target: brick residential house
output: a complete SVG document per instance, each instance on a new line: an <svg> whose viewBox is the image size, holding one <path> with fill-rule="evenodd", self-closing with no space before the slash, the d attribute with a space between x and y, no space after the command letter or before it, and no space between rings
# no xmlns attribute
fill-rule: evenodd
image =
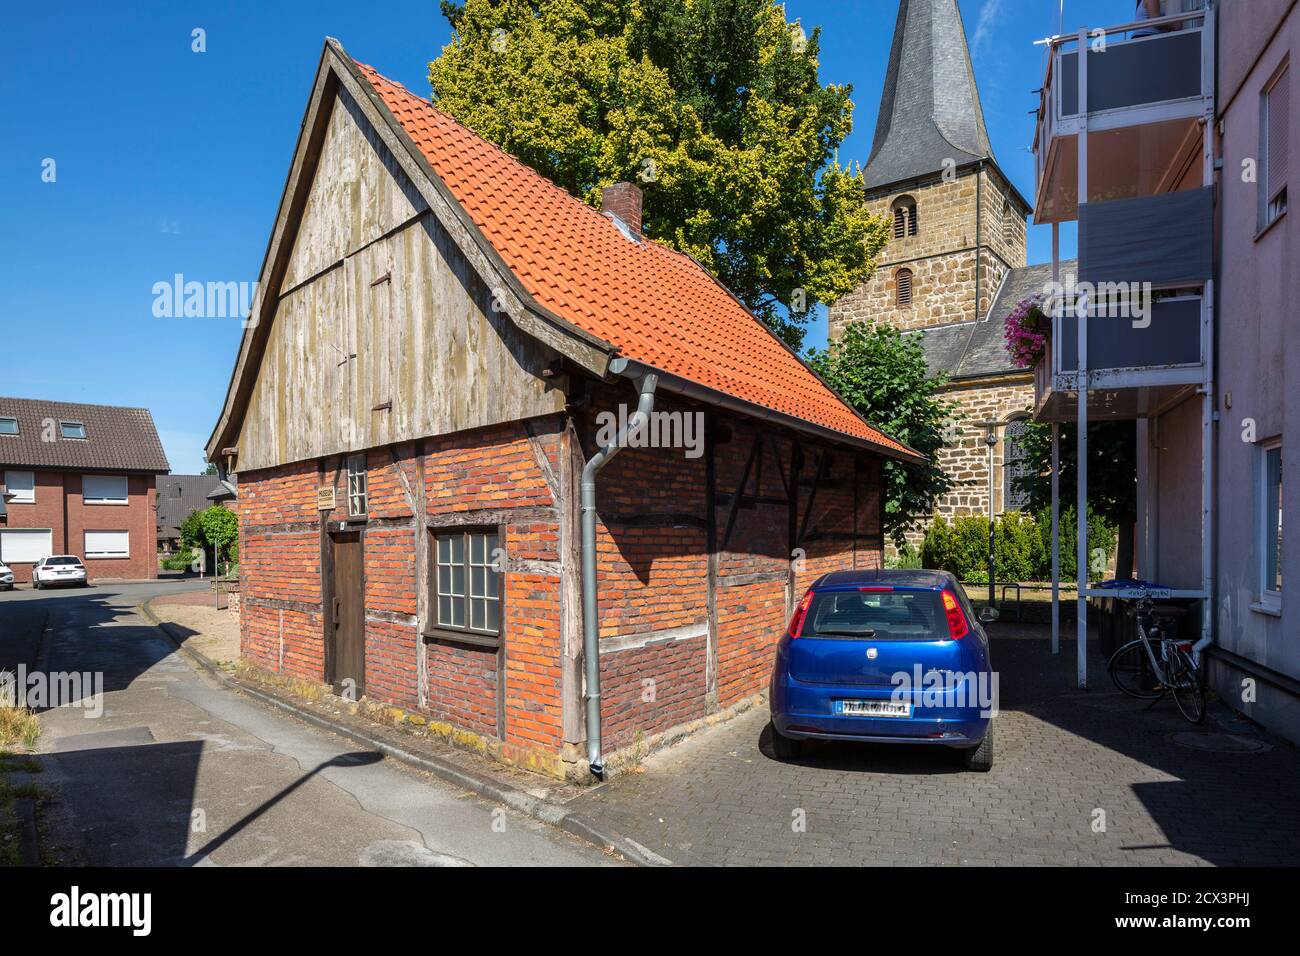
<svg viewBox="0 0 1300 956"><path fill-rule="evenodd" d="M229 493L220 479L212 475L168 475L159 478L156 485L157 527L157 549L160 554L170 554L179 549L181 536L181 525L192 512L205 510L217 504L226 505Z"/></svg>
<svg viewBox="0 0 1300 956"><path fill-rule="evenodd" d="M947 375L944 397L959 404L954 438L936 458L955 486L936 503L935 513L948 517L989 513L989 477L984 422L997 422L999 442L994 451L994 513L1015 509L1020 503L1011 486L1016 456L1013 439L1034 408L1033 370L1017 368L1004 348L1003 319L1020 298L1042 292L1050 277L1050 266L1026 266L1026 219L1031 207L998 165L989 140L957 0L901 0L871 153L863 171L868 209L892 222L892 233L870 279L829 307L829 336L836 340L851 321L881 322L920 336L930 371Z"/></svg>
<svg viewBox="0 0 1300 956"><path fill-rule="evenodd" d="M247 663L279 675L330 684L337 694L381 702L449 739L549 774L581 777L685 724L753 699L767 684L772 648L798 595L823 569L877 566L882 559L880 468L885 457L918 457L859 417L695 261L641 235L641 193L628 183L605 188L605 212L589 207L327 40L224 407L208 445L208 458L237 476L241 525L241 653ZM618 427L650 424L619 441ZM584 588L584 565L594 572L595 589Z"/></svg>
<svg viewBox="0 0 1300 956"><path fill-rule="evenodd" d="M32 564L50 554L74 554L83 558L90 578L148 579L156 576L155 481L170 469L149 411L142 409L0 397L0 481L4 486L4 503L0 513L0 558L14 570L16 582L30 583Z"/></svg>

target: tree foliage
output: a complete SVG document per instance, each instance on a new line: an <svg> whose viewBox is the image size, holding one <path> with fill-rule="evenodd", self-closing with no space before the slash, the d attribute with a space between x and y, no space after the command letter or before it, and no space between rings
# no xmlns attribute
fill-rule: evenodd
<svg viewBox="0 0 1300 956"><path fill-rule="evenodd" d="M1113 526L1132 524L1136 510L1136 424L1130 420L1090 422L1088 430L1088 508ZM1024 453L1024 470L1015 480L1016 489L1028 497L1028 509L1035 512L1051 506L1051 424L1028 421L1018 442ZM1061 493L1063 505L1073 499L1077 476L1077 425L1068 421L1061 425Z"/></svg>
<svg viewBox="0 0 1300 956"><path fill-rule="evenodd" d="M233 512L217 504L206 509L193 511L183 521L180 528L182 549L188 551L192 549L214 549L214 559L218 564L237 561L238 531L238 516Z"/></svg>
<svg viewBox="0 0 1300 956"><path fill-rule="evenodd" d="M935 463L936 453L944 446L947 423L955 417L957 405L939 397L944 377L930 377L918 336L904 336L892 326L852 322L839 340L831 343L827 351L812 351L809 362L843 398L877 427L931 459L923 465L888 460L884 467L885 493L885 531L901 548L906 530L916 518L931 516L937 499L953 487L950 479Z"/></svg>
<svg viewBox="0 0 1300 956"><path fill-rule="evenodd" d="M462 4L443 1L442 10L454 28L453 39L428 67L436 105L592 205L599 205L600 187L629 179L644 191L643 233L698 259L793 348L799 349L812 308L850 292L871 273L874 256L887 240L887 222L865 210L861 175L837 164L835 150L852 128L851 86L819 83L819 29L807 36L774 0L467 0Z"/></svg>

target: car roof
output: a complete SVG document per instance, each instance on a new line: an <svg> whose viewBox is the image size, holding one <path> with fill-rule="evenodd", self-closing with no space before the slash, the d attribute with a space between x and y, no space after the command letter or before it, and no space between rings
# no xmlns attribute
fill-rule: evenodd
<svg viewBox="0 0 1300 956"><path fill-rule="evenodd" d="M956 580L952 574L946 571L915 569L861 569L828 573L815 581L812 587L816 590L844 588L873 585L932 589L936 590L956 586Z"/></svg>

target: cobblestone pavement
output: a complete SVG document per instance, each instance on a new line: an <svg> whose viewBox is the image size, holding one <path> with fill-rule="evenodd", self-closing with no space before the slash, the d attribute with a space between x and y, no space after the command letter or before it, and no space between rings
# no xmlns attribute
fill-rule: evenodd
<svg viewBox="0 0 1300 956"><path fill-rule="evenodd" d="M1201 728L1186 723L1168 699L1151 710L1111 689L1101 657L1090 657L1091 691L1075 688L1073 642L1063 641L1059 658L1051 658L1044 639L994 638L993 659L1000 673L1002 712L998 715L995 766L989 774L962 772L956 754L943 748L834 744L812 745L797 763L779 763L772 756L763 707L647 758L643 772L618 778L569 804L574 809L680 864L735 865L1087 864L1180 865L1297 864L1300 855L1300 755L1288 744L1261 732L1217 702Z"/></svg>

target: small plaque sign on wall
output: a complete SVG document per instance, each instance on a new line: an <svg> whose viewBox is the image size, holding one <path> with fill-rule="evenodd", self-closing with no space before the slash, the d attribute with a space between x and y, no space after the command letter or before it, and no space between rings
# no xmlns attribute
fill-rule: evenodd
<svg viewBox="0 0 1300 956"><path fill-rule="evenodd" d="M333 510L336 506L335 490L333 486L319 486L317 492L317 509L321 511Z"/></svg>

